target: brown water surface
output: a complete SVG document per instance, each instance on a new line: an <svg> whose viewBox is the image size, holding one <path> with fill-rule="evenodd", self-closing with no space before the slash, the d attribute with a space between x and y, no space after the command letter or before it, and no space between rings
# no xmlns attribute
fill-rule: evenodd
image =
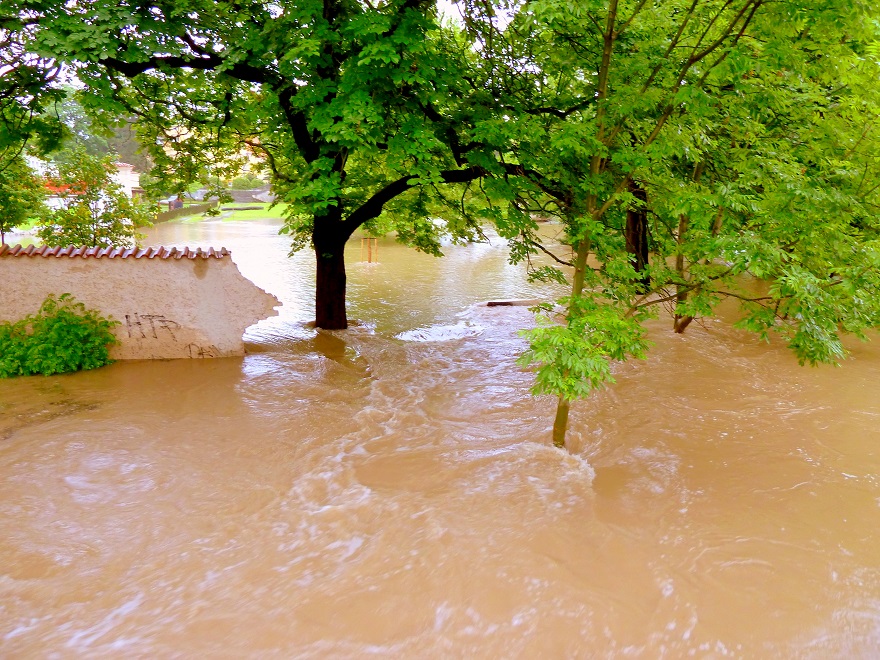
<svg viewBox="0 0 880 660"><path fill-rule="evenodd" d="M450 248L442 261L382 242L379 264L358 263L358 243L349 250L350 315L361 323L344 333L309 330L313 276L309 254L287 259L287 243L270 223L165 224L153 230L149 243L228 246L244 274L283 300L281 315L248 330L249 355L242 359L120 363L90 373L0 381L0 654L4 657L496 657L877 656L880 641L880 346L853 344L855 358L840 368L802 369L780 344L765 344L714 319L675 337L664 320L651 326L656 346L648 361L620 366L616 386L572 407L573 456L547 446L554 402L529 396L530 377L513 364L524 343L516 333L532 319L525 308L485 308L486 299L550 295L506 263L503 242Z"/></svg>

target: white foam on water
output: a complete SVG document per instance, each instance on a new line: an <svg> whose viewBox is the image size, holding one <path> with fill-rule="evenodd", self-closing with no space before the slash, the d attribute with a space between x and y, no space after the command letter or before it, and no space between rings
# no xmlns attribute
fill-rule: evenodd
<svg viewBox="0 0 880 660"><path fill-rule="evenodd" d="M478 336L484 332L484 327L467 321L463 321L452 325L447 325L441 324L418 328L400 333L394 336L397 339L410 342L428 342L449 341Z"/></svg>
<svg viewBox="0 0 880 660"><path fill-rule="evenodd" d="M67 647L72 648L76 648L89 647L96 641L108 633L126 616L134 612L142 604L144 597L143 593L138 595L112 610L97 624L74 634L67 643Z"/></svg>

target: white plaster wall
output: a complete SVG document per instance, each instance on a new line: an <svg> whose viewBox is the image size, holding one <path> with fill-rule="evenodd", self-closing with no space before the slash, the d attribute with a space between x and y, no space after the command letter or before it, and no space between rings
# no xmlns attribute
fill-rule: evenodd
<svg viewBox="0 0 880 660"><path fill-rule="evenodd" d="M126 196L131 198L133 189L139 186L139 173L135 171L132 165L117 162L115 165L117 171L111 176L122 188Z"/></svg>
<svg viewBox="0 0 880 660"><path fill-rule="evenodd" d="M19 257L0 257L0 321L15 321L35 312L48 294L70 293L87 306L121 322L115 333L122 343L111 350L113 359L149 359L219 357L245 354L242 336L245 329L260 320L277 314L274 308L282 303L274 296L267 293L242 276L231 258L160 259L55 257Z"/></svg>

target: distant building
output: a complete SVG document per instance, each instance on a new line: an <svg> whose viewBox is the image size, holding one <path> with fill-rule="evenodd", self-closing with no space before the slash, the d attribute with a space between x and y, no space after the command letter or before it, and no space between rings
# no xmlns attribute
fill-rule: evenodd
<svg viewBox="0 0 880 660"><path fill-rule="evenodd" d="M117 172L110 176L122 189L127 197L137 199L145 193L144 189L140 187L140 173L136 171L133 165L122 162L114 162ZM50 182L45 185L48 193L47 204L52 208L59 208L62 204L60 194L76 194L76 190L73 190L71 186L57 185ZM35 172L43 177L49 177L52 167L44 161L30 156L26 156L27 165Z"/></svg>
<svg viewBox="0 0 880 660"><path fill-rule="evenodd" d="M77 191L73 186L66 184L60 184L47 180L44 185L47 192L45 203L50 209L55 210L66 207L66 200L73 196L81 194L81 191Z"/></svg>
<svg viewBox="0 0 880 660"><path fill-rule="evenodd" d="M139 199L145 192L139 185L139 174L132 165L116 161L115 165L117 172L111 175L112 180L119 185L126 196L132 199ZM66 184L60 184L47 179L44 186L48 193L45 202L50 209L58 209L65 206L65 198L79 194L75 186ZM30 166L41 175L45 177L49 171L45 163L36 159L29 159Z"/></svg>
<svg viewBox="0 0 880 660"><path fill-rule="evenodd" d="M127 197L134 198L143 193L143 189L140 188L139 181L140 174L134 170L134 166L123 162L116 162L117 173L112 176L113 180L121 186Z"/></svg>

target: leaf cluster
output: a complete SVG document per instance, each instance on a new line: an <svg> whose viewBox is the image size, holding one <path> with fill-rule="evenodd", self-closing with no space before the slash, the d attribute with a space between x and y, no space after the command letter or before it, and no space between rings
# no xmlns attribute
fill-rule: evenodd
<svg viewBox="0 0 880 660"><path fill-rule="evenodd" d="M524 367L536 367L536 383L533 390L536 394L553 394L569 400L586 397L592 392L614 382L612 365L617 361L624 361L630 358L644 358L649 347L641 318L629 315L625 307L611 304L602 304L589 296L563 301L568 306L568 316L563 324L545 309L538 317L538 327L522 333L529 340L530 346L517 362Z"/></svg>
<svg viewBox="0 0 880 660"><path fill-rule="evenodd" d="M16 160L29 147L38 153L43 154L57 147L66 132L58 118L46 113L48 108L65 94L58 83L62 67L54 58L35 55L33 48L34 27L18 17L0 15L0 172L15 165Z"/></svg>

